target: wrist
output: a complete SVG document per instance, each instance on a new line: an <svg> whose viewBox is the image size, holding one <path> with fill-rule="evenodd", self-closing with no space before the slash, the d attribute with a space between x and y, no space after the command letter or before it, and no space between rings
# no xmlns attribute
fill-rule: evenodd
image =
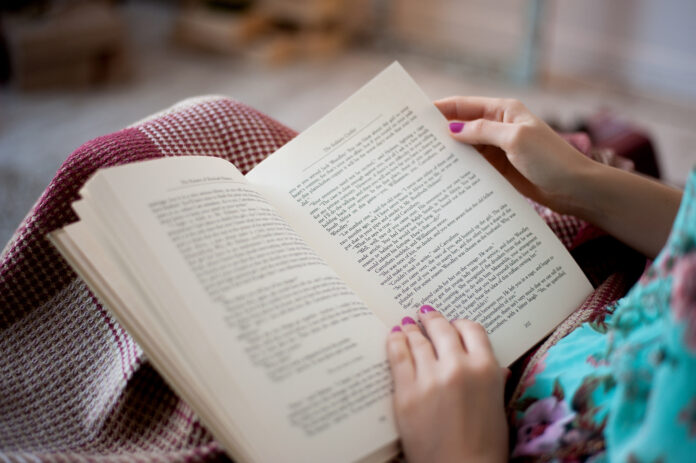
<svg viewBox="0 0 696 463"><path fill-rule="evenodd" d="M596 196L598 180L606 175L606 171L609 167L583 156L582 158L577 158L573 166L567 170L567 174L558 183L558 187L552 195L551 208L557 212L569 215L573 215L584 220L594 222L595 217L598 213Z"/></svg>
<svg viewBox="0 0 696 463"><path fill-rule="evenodd" d="M595 162L589 168L578 173L578 181L574 183L574 199L568 212L604 230L624 243L651 258L656 256L666 241L678 210L681 199L681 191L667 186L647 177Z"/></svg>

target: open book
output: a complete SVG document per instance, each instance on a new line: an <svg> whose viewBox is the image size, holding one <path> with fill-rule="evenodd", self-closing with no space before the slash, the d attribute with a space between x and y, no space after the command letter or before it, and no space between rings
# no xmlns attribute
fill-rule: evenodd
<svg viewBox="0 0 696 463"><path fill-rule="evenodd" d="M450 318L467 317L485 325L500 363L509 364L548 333L583 301L592 287L564 247L526 201L474 149L451 140L445 118L396 62L313 126L243 176L229 162L213 157L166 158L100 170L86 183L73 207L81 220L51 234L54 244L141 346L166 380L192 407L233 458L244 461L383 461L396 453L398 440L391 409L391 383L384 346L387 332L406 315L414 316L422 303L431 304Z"/></svg>

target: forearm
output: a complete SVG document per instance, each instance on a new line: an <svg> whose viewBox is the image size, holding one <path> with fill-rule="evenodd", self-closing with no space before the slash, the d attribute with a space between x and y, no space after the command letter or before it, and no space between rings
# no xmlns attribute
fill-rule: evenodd
<svg viewBox="0 0 696 463"><path fill-rule="evenodd" d="M579 171L575 181L569 184L570 210L573 214L601 228L626 244L652 258L658 254L666 242L681 201L682 192L645 177L600 164L592 162Z"/></svg>
<svg viewBox="0 0 696 463"><path fill-rule="evenodd" d="M597 163L584 156L517 101L474 97L449 97L435 103L448 120L461 122L450 123L450 130L453 137L461 142L473 145L520 193L558 212L575 215L603 229L628 245L650 257L655 257L665 244L681 200L681 192L646 178Z"/></svg>

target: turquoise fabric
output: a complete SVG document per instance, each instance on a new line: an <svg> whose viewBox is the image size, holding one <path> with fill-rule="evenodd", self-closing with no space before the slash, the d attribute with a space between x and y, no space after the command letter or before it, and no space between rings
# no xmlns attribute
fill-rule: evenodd
<svg viewBox="0 0 696 463"><path fill-rule="evenodd" d="M519 402L513 456L522 458L537 457L559 461L675 462L696 461L696 169L690 175L678 214L666 246L629 293L603 315L589 323L584 323L548 350L543 360L536 365Z"/></svg>

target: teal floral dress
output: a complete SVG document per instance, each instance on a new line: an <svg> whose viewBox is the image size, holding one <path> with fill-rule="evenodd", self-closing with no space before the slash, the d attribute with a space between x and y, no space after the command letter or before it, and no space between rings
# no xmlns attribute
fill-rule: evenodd
<svg viewBox="0 0 696 463"><path fill-rule="evenodd" d="M570 462L580 461L643 462L696 462L696 170L691 173L676 220L666 246L625 296L573 330L550 347L529 366L513 403L511 450L513 459Z"/></svg>

